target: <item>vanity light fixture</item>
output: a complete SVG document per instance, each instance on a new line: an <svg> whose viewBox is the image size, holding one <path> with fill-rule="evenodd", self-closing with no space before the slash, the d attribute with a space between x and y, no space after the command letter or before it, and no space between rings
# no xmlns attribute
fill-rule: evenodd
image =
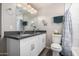
<svg viewBox="0 0 79 59"><path fill-rule="evenodd" d="M31 5L30 6L29 4L25 6L28 7L30 10L32 8Z"/></svg>
<svg viewBox="0 0 79 59"><path fill-rule="evenodd" d="M23 6L19 3L18 2L17 7L21 7Z"/></svg>
<svg viewBox="0 0 79 59"><path fill-rule="evenodd" d="M25 7L22 8L25 10L27 10L27 8Z"/></svg>
<svg viewBox="0 0 79 59"><path fill-rule="evenodd" d="M31 6L32 5L25 3L27 4L23 4L19 3L21 4L17 4L17 7L23 8L23 9L28 11L28 12L32 14L36 14L37 12L38 11Z"/></svg>

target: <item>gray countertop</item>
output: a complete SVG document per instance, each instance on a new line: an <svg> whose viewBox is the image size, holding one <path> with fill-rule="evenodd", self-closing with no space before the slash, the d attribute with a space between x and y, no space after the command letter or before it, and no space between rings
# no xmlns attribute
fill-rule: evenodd
<svg viewBox="0 0 79 59"><path fill-rule="evenodd" d="M27 32L29 33L26 32L25 34L8 34L4 35L5 38L9 38L18 40L30 37L40 35L46 33L46 31L39 31L41 32L31 33Z"/></svg>

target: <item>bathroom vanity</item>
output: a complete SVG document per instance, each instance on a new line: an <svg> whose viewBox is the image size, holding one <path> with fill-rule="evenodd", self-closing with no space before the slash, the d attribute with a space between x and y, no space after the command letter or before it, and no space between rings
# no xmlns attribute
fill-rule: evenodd
<svg viewBox="0 0 79 59"><path fill-rule="evenodd" d="M44 48L45 48L46 44L46 32L38 32L34 33L30 33L29 35L29 33L18 35L5 35L5 36L7 39L7 51L9 56L35 56L39 55Z"/></svg>

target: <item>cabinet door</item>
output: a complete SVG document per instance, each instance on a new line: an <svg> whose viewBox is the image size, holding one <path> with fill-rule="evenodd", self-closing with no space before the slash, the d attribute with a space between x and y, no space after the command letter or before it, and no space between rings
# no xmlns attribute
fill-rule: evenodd
<svg viewBox="0 0 79 59"><path fill-rule="evenodd" d="M2 21L1 19L2 23L2 30L7 31L16 31L16 4L14 3L10 3L6 4L8 3L5 3L1 4L2 9L1 13L2 12L1 16L2 14L1 18L2 16ZM10 9L10 10L9 11L9 9Z"/></svg>
<svg viewBox="0 0 79 59"><path fill-rule="evenodd" d="M42 47L41 49L42 45L42 36L40 34L38 38L39 42L39 49L41 53Z"/></svg>
<svg viewBox="0 0 79 59"><path fill-rule="evenodd" d="M30 42L31 38L28 38L20 40L20 55L23 56L29 56L30 54L30 47L31 43Z"/></svg>
<svg viewBox="0 0 79 59"><path fill-rule="evenodd" d="M39 35L38 35L36 36L35 37L36 48L36 52L35 50L36 55L39 55L41 51L41 47L39 37Z"/></svg>
<svg viewBox="0 0 79 59"><path fill-rule="evenodd" d="M36 49L37 44L36 41L35 36L32 37L24 39L23 38L20 42L20 55L23 56L37 56L38 55L36 51L37 51L37 47Z"/></svg>
<svg viewBox="0 0 79 59"><path fill-rule="evenodd" d="M38 37L39 41L39 45L40 43L39 48L41 52L45 47L46 43L46 34L43 34L39 35L39 39Z"/></svg>
<svg viewBox="0 0 79 59"><path fill-rule="evenodd" d="M38 50L39 54L43 49L43 45L42 42L43 38L42 35L38 35L38 43L37 43L39 47L38 46Z"/></svg>
<svg viewBox="0 0 79 59"><path fill-rule="evenodd" d="M43 34L42 37L42 43L44 49L46 46L46 34Z"/></svg>
<svg viewBox="0 0 79 59"><path fill-rule="evenodd" d="M35 40L34 42L35 38L34 37L30 37L25 39L20 40L20 55L24 56L28 56L32 55L32 51L34 51L35 47Z"/></svg>
<svg viewBox="0 0 79 59"><path fill-rule="evenodd" d="M33 37L35 38L30 41L31 43L31 47L30 45L31 51L30 49L31 54L29 55L33 56L37 56L38 55L37 50L38 45L37 47L37 40L36 42L37 37L35 36Z"/></svg>

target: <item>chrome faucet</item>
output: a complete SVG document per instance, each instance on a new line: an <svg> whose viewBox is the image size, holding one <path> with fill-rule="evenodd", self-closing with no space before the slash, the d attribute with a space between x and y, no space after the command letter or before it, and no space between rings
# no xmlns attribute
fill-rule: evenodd
<svg viewBox="0 0 79 59"><path fill-rule="evenodd" d="M33 26L34 35L36 32L36 26Z"/></svg>

